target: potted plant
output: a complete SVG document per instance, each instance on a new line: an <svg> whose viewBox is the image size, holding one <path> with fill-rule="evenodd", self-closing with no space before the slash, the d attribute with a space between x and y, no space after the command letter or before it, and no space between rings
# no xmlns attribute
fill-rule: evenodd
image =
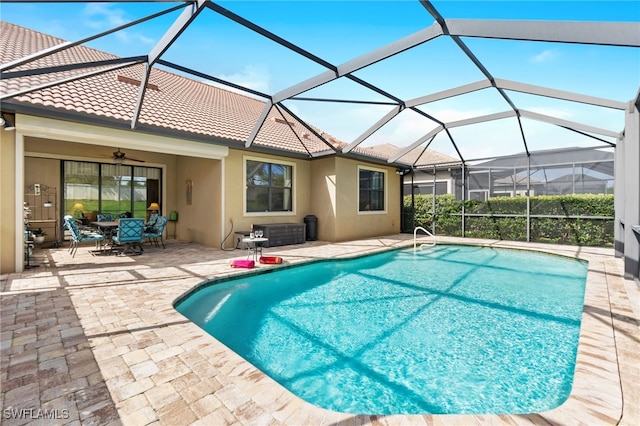
<svg viewBox="0 0 640 426"><path fill-rule="evenodd" d="M32 233L34 237L34 241L36 244L40 244L44 242L46 234L41 228L36 229L38 230L32 231Z"/></svg>

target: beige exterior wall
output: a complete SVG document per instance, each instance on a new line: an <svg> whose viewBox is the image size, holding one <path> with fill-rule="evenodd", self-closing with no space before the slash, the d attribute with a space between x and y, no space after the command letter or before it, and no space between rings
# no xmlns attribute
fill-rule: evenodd
<svg viewBox="0 0 640 426"><path fill-rule="evenodd" d="M15 268L16 257L15 246L15 227L16 219L15 196L16 198L15 189L16 185L15 178L15 131L9 132L0 129L0 188L3 188L0 192L0 273L14 272Z"/></svg>
<svg viewBox="0 0 640 426"><path fill-rule="evenodd" d="M326 241L337 241L336 226L336 222L338 209L337 202L338 186L337 188L336 160L333 156L328 158L318 159L311 162L311 175L313 178L310 183L311 201L311 207L313 214L317 216L317 225L318 239Z"/></svg>
<svg viewBox="0 0 640 426"><path fill-rule="evenodd" d="M126 160L126 164L161 168L163 172L161 214L167 215L174 210L180 211L179 201L184 199L184 186L177 183L177 163L181 158L209 157L209 160L196 160L207 163L213 174L218 173L213 188L220 200L220 186L221 160L228 152L227 148L129 131L109 129L93 126L38 117L19 115L16 119L17 131L0 132L0 184L3 188L0 195L0 273L13 273L22 261L23 255L22 248L16 253L16 247L22 247L22 206L16 206L16 197L25 197L27 186L34 183L55 187L58 194L57 211L51 215L61 221L64 214L62 205L63 191L61 187L60 166L62 160L69 160L111 163L113 152L119 147L131 158L142 159L144 164ZM220 238L219 221L198 236L198 240L215 245ZM187 169L198 170L197 163L186 161L183 166ZM164 234L173 236L175 223L170 222ZM42 226L47 234L47 239L53 241L55 233ZM16 155L20 146L24 155L16 161ZM62 238L61 227L59 237Z"/></svg>
<svg viewBox="0 0 640 426"><path fill-rule="evenodd" d="M171 197L175 202L178 219L176 223L170 223L168 227L175 226L175 234L177 239L201 244L214 247L220 247L221 237L221 222L223 206L221 190L222 161L189 157L178 157L176 164L176 179L177 183ZM191 181L191 203L187 203L187 181Z"/></svg>
<svg viewBox="0 0 640 426"><path fill-rule="evenodd" d="M25 187L25 202L28 202L31 210L30 223L30 229L33 230L40 228L46 233L45 242L47 243L55 241L56 231L56 224L48 222L40 222L41 219L47 220L52 219L61 218L64 214L60 205L61 195L62 190L60 187L61 178L60 173L60 160L43 158L26 157L24 161L25 173L24 179ZM52 188L56 188L57 199L45 200L43 195L38 197L26 194L33 192L27 190L28 187L36 183L48 186ZM61 219L58 219L57 230L58 240L61 241ZM51 201L55 207L49 208L45 208L41 202L43 201ZM25 146L32 144L26 143Z"/></svg>
<svg viewBox="0 0 640 426"><path fill-rule="evenodd" d="M31 117L26 117L23 132L0 132L1 191L0 196L0 265L3 273L13 272L23 253L16 253L16 237L23 229L17 229L16 170L22 170L22 163L15 163L17 149L16 136L24 140L24 188L18 188L24 196L26 186L36 183L56 187L58 195L56 216L60 221L63 215L60 165L62 160L90 161L110 164L115 143L131 158L142 159L144 163L128 161L128 164L163 168L161 214L168 216L171 211L178 211L178 222L169 222L165 231L167 236L215 247L233 247L235 242L233 231L248 231L252 224L277 223L303 223L306 215L315 215L318 219L318 240L339 241L396 233L400 231L399 178L394 168L335 156L312 160L298 159L166 138ZM294 200L292 212L268 213L245 213L245 159L251 159L291 165L293 169ZM386 210L382 212L358 212L358 174L359 166L382 171L385 175ZM187 180L192 182L191 204L187 203ZM165 153L146 151L155 146ZM51 242L54 234L43 227Z"/></svg>
<svg viewBox="0 0 640 426"><path fill-rule="evenodd" d="M25 137L24 141L25 159L25 175L24 179L25 187L34 183L46 184L51 187L56 187L59 199L57 203L59 209L57 213L59 218L63 217L65 213L62 205L62 192L60 170L62 160L86 161L104 163L110 163L114 149L109 147L105 147L48 139ZM142 160L145 162L127 162L126 164L134 166L157 167L163 169L163 175L164 193L161 214L166 215L170 211L176 209L175 188L177 157L173 155L148 152L130 149L123 147L122 150L126 151L126 156Z"/></svg>
<svg viewBox="0 0 640 426"><path fill-rule="evenodd" d="M395 167L382 166L340 157L331 157L312 160L288 159L278 156L235 150L231 150L225 162L225 194L226 212L225 235L231 231L231 220L235 231L248 231L253 224L293 222L303 224L305 215L314 214L317 218L318 239L326 241L341 241L372 236L397 233L400 229L400 177L395 174ZM244 162L248 158L294 165L294 213L245 213L244 199L245 179ZM382 212L358 212L358 202L359 166L381 171L385 173L386 210ZM225 243L225 247L232 247L234 242L232 234Z"/></svg>
<svg viewBox="0 0 640 426"><path fill-rule="evenodd" d="M223 237L229 234L228 238L225 242L225 248L234 247L233 233L237 231L249 231L252 224L283 223L303 223L305 215L312 214L310 193L310 160L287 158L280 156L230 149L228 156L225 160L224 187L224 233ZM265 213L246 213L245 202L245 163L246 159L290 165L293 167L293 188L294 196L292 212Z"/></svg>
<svg viewBox="0 0 640 426"><path fill-rule="evenodd" d="M343 241L360 238L392 234L400 232L400 177L395 174L396 167L374 165L359 161L338 157L336 157L336 184L339 189L337 193L337 209L335 233L335 241ZM385 172L385 211L377 212L359 212L358 201L359 167Z"/></svg>

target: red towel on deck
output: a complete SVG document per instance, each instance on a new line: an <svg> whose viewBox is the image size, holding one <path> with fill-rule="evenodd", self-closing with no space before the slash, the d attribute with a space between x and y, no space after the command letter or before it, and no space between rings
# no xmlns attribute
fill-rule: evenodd
<svg viewBox="0 0 640 426"><path fill-rule="evenodd" d="M282 259L281 257L273 256L261 256L258 261L262 264L280 264L282 263Z"/></svg>
<svg viewBox="0 0 640 426"><path fill-rule="evenodd" d="M247 268L249 269L254 268L255 264L256 263L252 260L244 260L240 259L242 260L233 260L230 265L231 267L238 268Z"/></svg>

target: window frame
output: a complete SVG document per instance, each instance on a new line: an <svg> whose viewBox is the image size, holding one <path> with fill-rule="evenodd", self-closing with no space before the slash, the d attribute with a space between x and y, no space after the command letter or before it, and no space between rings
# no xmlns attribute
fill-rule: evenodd
<svg viewBox="0 0 640 426"><path fill-rule="evenodd" d="M279 216L296 216L296 196L295 191L297 176L297 170L296 163L279 159L245 155L243 158L243 211L243 217L256 217ZM247 195L248 191L247 178L247 165L248 161L252 161L291 167L291 185L290 189L292 198L290 211L271 211L249 212L247 209Z"/></svg>
<svg viewBox="0 0 640 426"><path fill-rule="evenodd" d="M436 190L436 195L452 194L452 179L436 179L436 189L439 184L446 184L446 192L442 194L438 194ZM414 181L413 186L416 187L422 187L429 186L433 187L433 180L423 180L419 181ZM411 194L411 191L406 191L406 187L410 187L408 188L411 189L411 183L409 180L405 181L403 179L403 194L407 195ZM424 195L430 195L433 191L429 192L425 192Z"/></svg>
<svg viewBox="0 0 640 426"><path fill-rule="evenodd" d="M356 210L358 215L363 215L388 214L388 170L364 165L358 165L356 177L357 181L357 197ZM372 172L378 172L382 174L384 180L382 189L383 193L383 201L384 205L383 209L379 210L360 210L360 195L361 191L360 184L360 173L362 170Z"/></svg>
<svg viewBox="0 0 640 426"><path fill-rule="evenodd" d="M134 217L140 217L145 218L148 214L147 206L151 200L144 200L145 208L135 210L136 201L142 201L135 198L137 177L141 177L136 174L136 168L145 169L154 169L158 170L158 198L157 202L162 206L163 205L164 187L164 182L166 171L164 166L154 165L149 164L144 166L133 165L129 164L119 165L113 163L94 161L90 161L82 159L68 158L61 160L61 178L60 176L62 191L62 212L68 213L66 206L71 198L67 198L67 178L66 165L72 163L95 165L97 166L97 173L94 177L98 180L96 190L98 194L97 200L93 200L97 203L97 211L103 212L105 209L103 192L104 184L103 179L105 166L128 167L130 172L122 177L126 176L130 183L128 187L129 199L129 206L123 210L118 209L118 213L131 212ZM119 205L126 196L119 198Z"/></svg>

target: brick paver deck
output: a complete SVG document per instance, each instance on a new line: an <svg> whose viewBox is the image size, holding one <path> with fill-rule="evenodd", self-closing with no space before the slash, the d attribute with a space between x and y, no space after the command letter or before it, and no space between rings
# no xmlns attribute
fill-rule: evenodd
<svg viewBox="0 0 640 426"><path fill-rule="evenodd" d="M163 425L332 425L387 424L391 425L428 424L553 424L561 425L640 424L640 339L639 335L640 293L635 282L622 279L622 261L613 257L611 249L601 249L448 238L439 241L545 250L586 259L590 262L576 373L571 398L555 410L530 415L472 416L442 415L408 416L367 416L331 412L302 401L176 312L171 305L177 297L211 277L246 272L229 268L229 260L246 256L239 251L226 251L170 240L166 248L147 248L143 255L134 257L92 256L88 247L81 247L73 259L65 248L40 249L36 255L37 268L1 277L1 423L8 425L30 424ZM411 235L396 235L343 243L308 242L301 245L266 249L266 254L282 256L288 264L320 258L349 256L412 244Z"/></svg>

